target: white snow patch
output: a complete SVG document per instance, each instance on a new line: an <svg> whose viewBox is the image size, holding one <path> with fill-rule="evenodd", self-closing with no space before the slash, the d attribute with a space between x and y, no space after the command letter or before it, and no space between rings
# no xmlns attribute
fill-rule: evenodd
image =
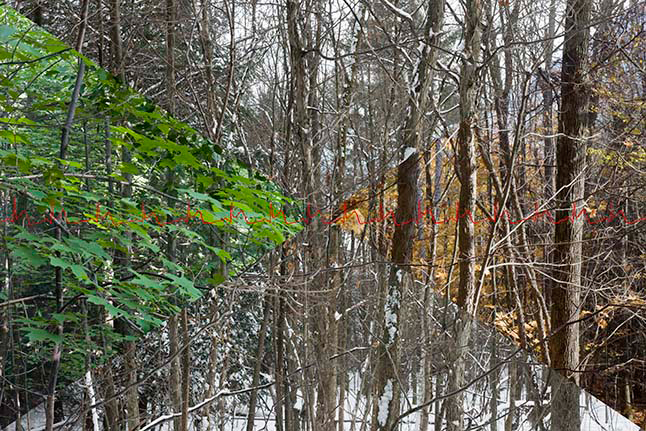
<svg viewBox="0 0 646 431"><path fill-rule="evenodd" d="M389 379L384 387L384 391L379 401L378 410L378 422L381 426L385 425L388 417L389 404L393 398L393 388L392 381Z"/></svg>
<svg viewBox="0 0 646 431"><path fill-rule="evenodd" d="M404 151L404 154L403 161L407 160L409 157L417 153L417 151L415 148L411 147L406 147Z"/></svg>
<svg viewBox="0 0 646 431"><path fill-rule="evenodd" d="M387 0L382 0L387 7L393 12L403 18L410 21L414 21L411 15L405 11L399 8L398 8L393 4Z"/></svg>
<svg viewBox="0 0 646 431"><path fill-rule="evenodd" d="M396 311L399 307L399 298L396 292L393 294L389 294L387 298L386 303L384 306L385 320L385 325L388 332L388 338L387 343L392 344L395 340L397 334L398 318ZM402 277L400 272L398 269L397 276Z"/></svg>
<svg viewBox="0 0 646 431"><path fill-rule="evenodd" d="M300 412L303 408L304 404L304 398L302 393L299 388L298 390L297 388L296 399L293 405L293 408L299 410Z"/></svg>
<svg viewBox="0 0 646 431"><path fill-rule="evenodd" d="M342 316L343 315L337 312L335 312L335 321L337 321L341 319Z"/></svg>
<svg viewBox="0 0 646 431"><path fill-rule="evenodd" d="M387 324L389 338L388 343L390 344L394 342L397 332L397 315L393 313L389 310L387 310L386 321L386 326Z"/></svg>

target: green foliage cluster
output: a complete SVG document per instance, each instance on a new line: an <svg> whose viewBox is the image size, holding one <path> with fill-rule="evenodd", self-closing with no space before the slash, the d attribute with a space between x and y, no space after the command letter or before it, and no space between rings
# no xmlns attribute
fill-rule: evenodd
<svg viewBox="0 0 646 431"><path fill-rule="evenodd" d="M63 344L62 382L79 377L79 362L89 354L97 364L106 360L120 342L160 326L181 307L201 297L229 275L237 273L302 227L276 216L268 222L251 224L238 214L241 209L248 220L267 218L272 209L297 208L292 200L284 196L276 186L241 163L227 158L220 149L186 124L175 119L86 58L7 7L0 7L0 219L4 288L0 294L7 305L1 308L14 327L13 335L23 357L8 362L14 364L23 361L22 369L48 361L54 342ZM58 159L61 136L80 59L86 68L66 160ZM53 293L55 268L62 273L63 303L57 305ZM116 318L132 329L127 334L113 329ZM53 328L62 321L65 336L59 337ZM20 369L7 369L7 375L18 374ZM174 253L169 253L170 243L176 244ZM193 217L187 217L187 204Z"/></svg>

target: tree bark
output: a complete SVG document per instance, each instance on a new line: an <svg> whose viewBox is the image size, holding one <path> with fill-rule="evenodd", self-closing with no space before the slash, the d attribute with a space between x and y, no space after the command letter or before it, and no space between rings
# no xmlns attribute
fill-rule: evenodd
<svg viewBox="0 0 646 431"><path fill-rule="evenodd" d="M471 216L475 214L476 189L476 149L475 145L476 135L473 130L476 124L475 98L477 87L477 76L476 67L480 57L481 32L480 27L482 8L480 0L468 0L466 4L465 27L465 41L459 86L460 100L460 121L457 141L457 175L460 182L458 234L459 277L458 296L457 302L461 309L457 316L455 344L452 356L453 370L449 377L448 392L458 392L464 383L465 365L464 356L468 348L471 331L471 317L474 313L475 299L475 231ZM447 431L462 431L464 427L464 404L463 393L460 392L447 400Z"/></svg>
<svg viewBox="0 0 646 431"><path fill-rule="evenodd" d="M71 132L76 112L76 108L80 97L80 93L85 71L85 62L79 57L76 79L73 89L65 123L62 129L59 156L60 160L65 160ZM46 406L46 418L45 431L52 431L55 419L55 408L56 400L55 395L62 351L62 342L56 342L53 349L52 356L52 362L47 389ZM62 269L56 266L54 284L56 304L56 310L58 313L62 312L63 301L64 297L64 289L62 277ZM84 0L81 4L81 19L77 41L77 51L81 51L87 24L87 20L89 0ZM58 337L63 338L64 334L63 322L59 321L56 326L56 330ZM56 237L59 242L62 240L62 227L57 223L56 232ZM56 252L57 256L60 256L60 252Z"/></svg>
<svg viewBox="0 0 646 431"><path fill-rule="evenodd" d="M257 387L260 381L260 373L262 365L262 358L264 357L265 349L265 340L269 321L270 311L270 299L269 295L266 295L263 301L263 318L258 336L259 338L257 351L252 380L252 388ZM249 408L248 412L246 430L249 431L253 431L254 427L255 414L258 390L254 388L250 394Z"/></svg>
<svg viewBox="0 0 646 431"><path fill-rule="evenodd" d="M554 277L556 281L552 291L551 326L554 332L550 342L550 352L553 366L574 382L578 384L579 376L576 372L579 364L579 324L568 322L578 319L581 308L580 299L583 219L575 216L568 219L574 207L583 208L588 113L590 94L586 80L589 34L588 26L592 0L569 0L566 8L565 33L561 77L561 109L559 119L559 134L556 157L557 169L556 180L557 196L556 225L555 232ZM575 385L554 385L552 391L552 430L579 430L581 425L579 406L579 392Z"/></svg>
<svg viewBox="0 0 646 431"><path fill-rule="evenodd" d="M191 379L190 356L190 336L188 328L188 313L186 307L181 311L181 325L183 344L184 348L181 357L182 355L182 375L181 396L182 400L181 413L181 431L188 431L189 427L188 414L189 410L190 394L189 387Z"/></svg>
<svg viewBox="0 0 646 431"><path fill-rule="evenodd" d="M169 383L171 399L172 413L179 413L181 409L180 371L180 363L178 354L179 350L178 315L173 315L169 321L169 339L170 347L169 352L170 356L175 357L171 361L169 372ZM181 417L179 416L173 418L173 429L176 431L181 431Z"/></svg>
<svg viewBox="0 0 646 431"><path fill-rule="evenodd" d="M420 58L414 68L408 103L408 114L403 131L402 141L404 150L402 160L397 171L397 208L395 216L395 228L392 245L392 265L389 272L387 290L384 305L383 337L378 347L375 391L373 401L372 430L390 430L394 428L400 411L401 388L398 377L400 332L400 312L404 289L404 278L410 275L406 266L411 261L418 217L418 180L420 173L419 155L421 127L428 103L432 80L432 67L436 61L437 50L433 47L437 45L443 22L444 1L429 3L426 12L424 26L424 39L421 46Z"/></svg>
<svg viewBox="0 0 646 431"><path fill-rule="evenodd" d="M111 51L112 56L111 67L113 74L119 78L121 82L125 82L125 76L123 60L123 50L121 34L121 0L110 0L110 29Z"/></svg>

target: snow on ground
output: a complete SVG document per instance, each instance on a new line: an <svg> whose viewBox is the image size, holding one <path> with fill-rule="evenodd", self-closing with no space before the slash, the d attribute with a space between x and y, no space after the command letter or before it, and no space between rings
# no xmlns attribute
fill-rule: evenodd
<svg viewBox="0 0 646 431"><path fill-rule="evenodd" d="M581 391L580 401L582 421L581 431L639 431L639 427L588 393ZM359 373L350 374L344 407L344 430L359 430L363 421L370 420L370 410L365 397L361 393L361 378ZM472 430L490 430L490 413L488 405L489 399L482 398L482 390L470 389L465 390L465 412L482 411L487 413L478 415L471 425ZM272 397L265 391L259 401L254 426L254 431L276 431ZM538 429L532 422L529 414L535 402L527 399L527 393L524 388L519 400L515 402L516 410L519 414L514 429L516 431L534 431ZM503 369L499 378L499 388L497 411L497 430L503 431L509 407L507 370ZM43 431L45 423L44 408L42 404L22 418L23 431ZM243 404L236 407L236 414L227 418L223 428L228 431L245 431L247 418ZM409 416L400 424L399 431L418 431L421 413L417 412ZM205 418L201 418L202 424L198 425L199 418L192 414L190 431L206 430ZM298 390L294 407L301 409L306 406L302 391ZM167 421L155 431L172 431L172 421ZM406 398L412 401L412 393L402 399L402 410L413 406L408 404ZM546 401L544 423L549 427L549 401ZM430 431L434 429L435 416L433 410L429 416ZM15 423L7 427L2 431L15 431ZM437 382L435 377L432 382L434 387ZM81 430L76 427L73 431Z"/></svg>

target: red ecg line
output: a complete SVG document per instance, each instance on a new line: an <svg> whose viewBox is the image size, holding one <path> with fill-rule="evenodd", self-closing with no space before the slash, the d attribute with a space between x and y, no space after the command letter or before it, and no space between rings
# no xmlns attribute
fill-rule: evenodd
<svg viewBox="0 0 646 431"><path fill-rule="evenodd" d="M108 209L102 215L100 203L96 204L94 217L88 219L78 220L69 220L67 212L63 207L57 216L51 215L55 213L51 208L39 221L32 221L32 218L25 209L18 213L17 211L16 198L12 198L12 215L1 220L0 218L0 222L19 224L23 219L28 227L46 223L51 225L57 222L72 225L84 223L96 223L108 221L114 226L119 226L125 223L143 223L154 218L154 223L160 226L165 226L171 224L176 224L181 222L188 223L193 219L198 218L204 224L214 224L221 222L232 223L241 216L248 225L252 225L262 223L272 223L273 219L278 218L282 218L284 223L289 225L300 223L297 221L288 221L286 216L283 211L274 211L273 204L270 202L270 218L248 219L245 212L241 209L234 215L234 206L230 206L229 216L212 221L205 220L202 211L199 210L191 211L190 203L188 202L185 216L172 220L161 220L156 212L146 213L144 204L141 205L141 217L134 219L116 219Z"/></svg>
<svg viewBox="0 0 646 431"><path fill-rule="evenodd" d="M556 221L549 210L538 211L538 203L535 204L535 212L524 218L517 220L510 220L509 210L505 210L501 213L496 203L494 206L494 215L483 218L475 221L472 214L468 209L461 215L458 201L456 204L455 217L449 217L448 219L436 220L435 215L430 207L422 211L421 201L418 201L418 209L416 217L400 222L397 221L395 213L390 209L384 216L383 208L380 204L379 215L375 218L362 221L356 209L348 213L347 203L344 203L343 214L335 219L327 221L322 217L320 211L317 210L315 214L311 216L310 207L308 203L306 214L306 218L302 219L306 224L316 216L321 216L321 220L323 224L333 224L341 221L345 221L353 213L359 225L364 225L372 223L380 223L390 218L395 226L401 226L412 223L420 224L420 222L424 222L426 216L430 216L432 224L445 224L458 221L463 218L468 217L471 222L475 225L485 221L495 223L500 219L506 219L512 224L520 224L530 220L535 222L547 218L549 222L556 225L566 222L574 222L583 216L586 222L591 225L594 225L606 222L611 222L619 217L625 224L630 225L646 220L646 216L633 220L628 220L623 210L614 211L614 207L612 203L609 204L609 215L598 220L591 219L586 208L582 208L578 213L576 203L573 203L571 214Z"/></svg>
<svg viewBox="0 0 646 431"><path fill-rule="evenodd" d="M574 202L570 214L558 220L554 218L549 210L538 211L538 204L535 204L535 211L530 215L524 218L511 221L508 209L501 212L495 204L493 216L488 216L482 219L475 220L469 209L460 215L459 201L456 205L455 216L437 221L431 208L423 209L419 200L417 216L399 223L395 214L391 209L385 214L381 204L378 217L362 221L360 214L356 209L348 211L347 201L343 206L343 214L333 219L325 218L318 209L313 214L309 203L306 208L306 216L300 220L288 221L284 211L274 210L273 203L269 204L269 219L265 217L249 220L244 210L240 209L234 214L235 209L232 204L229 211L229 216L212 221L205 221L202 211L198 210L191 211L191 204L187 201L186 214L182 217L172 220L161 220L156 212L146 213L143 202L141 206L141 214L139 218L126 220L116 219L109 210L101 214L101 205L97 202L94 217L87 219L70 221L66 210L62 208L58 215L51 209L39 220L34 221L25 209L17 213L16 197L12 198L12 212L11 216L1 219L0 222L19 224L23 220L28 227L46 223L51 224L64 222L69 225L85 223L96 223L108 221L114 226L119 226L125 223L143 223L152 219L156 225L163 226L182 222L188 223L193 219L198 219L204 224L215 224L219 222L232 223L241 216L248 225L253 225L263 223L273 223L273 219L281 219L284 224L288 225L301 223L308 225L317 217L321 217L321 224L328 225L345 221L353 215L359 225L383 222L390 218L395 226L401 226L413 223L417 224L424 223L428 215L432 224L445 224L458 221L466 216L475 225L486 221L494 223L501 219L506 219L513 225L531 221L535 222L545 219L554 225L566 222L573 222L582 217L590 226L619 219L629 226L644 221L646 217L642 217L634 220L629 220L622 210L615 211L612 202L608 206L608 215L598 219L591 219L586 207L578 211Z"/></svg>

